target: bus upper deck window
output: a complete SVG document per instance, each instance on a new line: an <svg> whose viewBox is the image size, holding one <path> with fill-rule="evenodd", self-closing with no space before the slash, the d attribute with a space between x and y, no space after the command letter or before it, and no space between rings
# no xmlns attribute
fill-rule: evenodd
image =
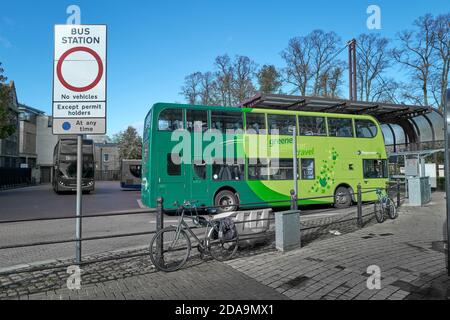
<svg viewBox="0 0 450 320"><path fill-rule="evenodd" d="M266 131L266 127L265 114L259 113L247 113L246 116L246 123L247 133L254 134L264 134Z"/></svg>
<svg viewBox="0 0 450 320"><path fill-rule="evenodd" d="M377 127L374 122L373 122L369 120L356 119L355 122L356 136L359 138L372 138L376 137L377 133Z"/></svg>
<svg viewBox="0 0 450 320"><path fill-rule="evenodd" d="M188 109L186 118L187 128L190 132L203 132L207 130L208 129L207 112L206 110L192 110Z"/></svg>
<svg viewBox="0 0 450 320"><path fill-rule="evenodd" d="M182 109L166 109L161 112L159 116L158 123L158 130L161 131L174 131L179 129L183 129L183 122Z"/></svg>
<svg viewBox="0 0 450 320"><path fill-rule="evenodd" d="M324 117L308 116L299 116L299 132L301 136L326 136L326 130L325 119Z"/></svg>
<svg viewBox="0 0 450 320"><path fill-rule="evenodd" d="M228 130L234 131L243 129L243 125L242 114L241 112L231 112L215 111L211 111L211 118L212 128L220 131L224 133Z"/></svg>
<svg viewBox="0 0 450 320"><path fill-rule="evenodd" d="M269 114L268 117L268 123L270 130L270 134L281 135L292 135L292 130L296 125L296 117L292 115L277 115Z"/></svg>
<svg viewBox="0 0 450 320"><path fill-rule="evenodd" d="M328 118L328 120L329 136L334 137L352 137L354 136L353 131L352 119L346 118Z"/></svg>

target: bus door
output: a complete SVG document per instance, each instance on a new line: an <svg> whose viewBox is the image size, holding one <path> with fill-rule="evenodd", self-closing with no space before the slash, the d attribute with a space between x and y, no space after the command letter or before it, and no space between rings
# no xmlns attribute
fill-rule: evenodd
<svg viewBox="0 0 450 320"><path fill-rule="evenodd" d="M186 187L186 174L185 165L181 163L181 158L179 154L173 154L169 152L158 152L158 164L157 176L158 194L164 198L168 205L172 206L173 202L177 200L181 206L183 201L189 199L184 199Z"/></svg>
<svg viewBox="0 0 450 320"><path fill-rule="evenodd" d="M208 171L210 167L205 164L207 163L204 160L200 161L194 161L190 167L191 177L190 181L192 181L190 190L191 200L199 201L198 205L206 205L208 201L207 200L207 195L209 195L210 183L209 185L210 180L208 179L209 173Z"/></svg>

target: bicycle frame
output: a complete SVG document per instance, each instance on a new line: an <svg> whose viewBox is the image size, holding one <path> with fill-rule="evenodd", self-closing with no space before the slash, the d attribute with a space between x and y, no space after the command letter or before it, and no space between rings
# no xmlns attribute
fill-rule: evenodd
<svg viewBox="0 0 450 320"><path fill-rule="evenodd" d="M180 231L183 230L187 231L198 243L201 248L204 249L205 247L203 243L191 229L184 219L186 209L183 207L179 222L178 222L176 234L175 238L170 246L174 246L178 240L179 238ZM205 240L206 238L210 229L214 227L210 224L210 221L208 221L208 225L206 227L205 236ZM197 217L198 216L196 208L194 208L196 212Z"/></svg>

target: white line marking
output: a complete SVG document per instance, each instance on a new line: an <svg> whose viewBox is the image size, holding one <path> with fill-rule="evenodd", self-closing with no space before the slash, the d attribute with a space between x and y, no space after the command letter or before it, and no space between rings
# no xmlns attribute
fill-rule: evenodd
<svg viewBox="0 0 450 320"><path fill-rule="evenodd" d="M141 209L144 209L149 208L143 204L141 199L137 199L137 202L138 204Z"/></svg>

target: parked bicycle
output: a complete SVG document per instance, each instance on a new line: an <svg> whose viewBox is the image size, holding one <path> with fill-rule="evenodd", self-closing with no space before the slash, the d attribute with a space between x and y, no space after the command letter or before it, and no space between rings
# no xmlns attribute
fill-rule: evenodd
<svg viewBox="0 0 450 320"><path fill-rule="evenodd" d="M387 192L381 189L377 189L376 192L378 199L375 203L375 216L378 223L382 223L386 220L386 216L387 216L391 219L395 219L399 216L398 215L397 209L394 201L388 196Z"/></svg>
<svg viewBox="0 0 450 320"><path fill-rule="evenodd" d="M150 258L155 267L161 271L170 272L178 270L186 263L190 255L191 249L191 241L189 235L198 242L198 249L202 259L204 255L209 253L213 258L219 261L223 261L231 259L235 254L238 248L238 236L236 228L232 220L228 218L213 220L211 216L209 220L198 215L197 207L193 201L186 201L180 206L177 213L181 212L179 220L177 225L164 228L155 234L150 243ZM195 226L205 229L204 240L200 240L185 221L186 217L191 218Z"/></svg>

